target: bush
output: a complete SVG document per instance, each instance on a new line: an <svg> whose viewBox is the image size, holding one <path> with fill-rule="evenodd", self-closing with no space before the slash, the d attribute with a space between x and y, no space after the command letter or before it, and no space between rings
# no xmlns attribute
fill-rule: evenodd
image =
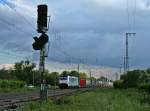
<svg viewBox="0 0 150 111"><path fill-rule="evenodd" d="M65 96L60 98L56 100L55 99L55 104L60 105L68 104L72 103L72 100L69 98Z"/></svg>
<svg viewBox="0 0 150 111"><path fill-rule="evenodd" d="M137 88L139 83L142 83L144 81L141 81L141 78L144 74L144 72L139 70L135 70L133 71L129 71L126 75L125 74L123 79L124 83L124 87L127 88Z"/></svg>
<svg viewBox="0 0 150 111"><path fill-rule="evenodd" d="M23 85L27 84L23 81L19 81L7 80L6 80L0 80L0 88L21 88L25 86Z"/></svg>
<svg viewBox="0 0 150 111"><path fill-rule="evenodd" d="M147 92L150 94L150 83L143 83L139 85L138 88L139 90Z"/></svg>
<svg viewBox="0 0 150 111"><path fill-rule="evenodd" d="M114 88L120 89L123 88L123 80L116 80L113 84Z"/></svg>

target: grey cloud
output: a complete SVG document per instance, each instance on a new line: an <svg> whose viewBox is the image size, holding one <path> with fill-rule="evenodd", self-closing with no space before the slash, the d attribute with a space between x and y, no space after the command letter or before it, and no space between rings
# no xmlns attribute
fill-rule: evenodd
<svg viewBox="0 0 150 111"><path fill-rule="evenodd" d="M78 62L77 58L87 58L89 63L96 64L96 58L99 62L99 65L113 66L118 67L123 60L125 45L125 32L129 30L127 23L127 19L126 6L124 5L125 1L117 1L118 4L116 4L116 0L106 1L102 2L97 0L84 0L80 1L70 0L65 0L59 1L55 0L45 1L44 2L49 4L49 13L52 17L51 18L50 28L49 33L51 46L51 50L49 60L59 61L63 62L67 62L71 61L74 62ZM33 13L33 15L36 15L36 5L39 3L36 1L25 0L20 2L20 7L18 3L16 9L20 9L19 14L22 10L21 15L24 15L22 11L27 11L25 5L27 8L32 7L33 10L24 16L29 20L27 20L11 10L5 10L4 6L0 14L0 30L2 31L0 35L0 42L5 49L14 50L21 52L29 52L33 53L31 45L33 41L32 37L40 34L36 34L36 18L29 17L30 13ZM130 49L129 52L131 59L130 58L131 65L138 66L149 66L150 64L145 60L149 60L150 53L147 51L150 46L148 42L150 33L149 32L149 21L150 17L149 14L149 10L142 9L140 3L144 1L137 2L136 22L134 31L137 32L137 37L135 38L135 42L132 43L132 39L128 42L134 45L133 47L129 46ZM53 33L61 33L60 38L56 39ZM130 16L131 21L133 27L133 18L134 17ZM52 32L53 28L57 30L58 28L58 32ZM35 54L33 54L33 59L38 56ZM3 19L7 22L2 22ZM29 23L26 21L31 21Z"/></svg>

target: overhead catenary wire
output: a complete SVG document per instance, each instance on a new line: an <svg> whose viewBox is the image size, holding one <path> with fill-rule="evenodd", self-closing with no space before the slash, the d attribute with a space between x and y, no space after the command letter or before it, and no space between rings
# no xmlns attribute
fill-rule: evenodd
<svg viewBox="0 0 150 111"><path fill-rule="evenodd" d="M62 34L60 33L59 35L54 28L52 32L54 36L52 36L52 38L51 38L52 40L51 40L51 49L53 48L55 48L55 51L56 51L64 55L65 56L68 57L69 59L68 61L70 61L71 64L71 60L75 61L75 62L79 62L80 63L81 62L81 59L80 58L75 57L71 55L63 49L62 48L60 45L62 44L62 40L61 39L62 39ZM54 53L54 52L51 52L51 53ZM52 50L51 50L52 51Z"/></svg>
<svg viewBox="0 0 150 111"><path fill-rule="evenodd" d="M127 27L130 31L131 26L130 28L131 25L130 24L130 19L129 6L129 0L126 0L126 7L127 19Z"/></svg>
<svg viewBox="0 0 150 111"><path fill-rule="evenodd" d="M135 28L136 26L135 27L136 23L135 25L136 21L136 12L137 6L137 2L138 1L134 0L134 5L133 18L133 30L135 30Z"/></svg>
<svg viewBox="0 0 150 111"><path fill-rule="evenodd" d="M2 0L7 6L19 16L27 23L34 29L32 30L35 30L34 25L24 16L20 13L14 8L11 7L11 5L10 7L6 1Z"/></svg>
<svg viewBox="0 0 150 111"><path fill-rule="evenodd" d="M55 30L57 29L53 29L52 31L51 40L51 54L55 54L54 53L52 49L54 48L54 51L57 52L57 54L54 55L58 56L58 53L60 54L62 54L60 55L62 58L62 55L66 58L67 58L67 60L71 65L71 62L83 64L87 64L87 60L88 61L86 57L86 59L84 58L74 56L66 51L65 49L60 46L63 44L67 44L68 48L69 43L62 40L62 33L61 32L59 33ZM66 43L61 43L64 42Z"/></svg>
<svg viewBox="0 0 150 111"><path fill-rule="evenodd" d="M134 31L135 30L136 20L136 16L137 4L137 0L126 0L126 6L127 20L127 27L129 31Z"/></svg>
<svg viewBox="0 0 150 111"><path fill-rule="evenodd" d="M1 55L5 55L17 58L21 58L25 59L31 57L28 55L29 56L24 56L12 53L5 51L0 51L1 53L0 52Z"/></svg>
<svg viewBox="0 0 150 111"><path fill-rule="evenodd" d="M25 22L26 20L26 24L27 23L31 26L34 31L36 30L36 29L32 23L24 16L21 14L16 10L13 11L16 12L18 16L19 16L24 19Z"/></svg>
<svg viewBox="0 0 150 111"><path fill-rule="evenodd" d="M9 27L9 31L12 30L14 31L14 28L18 33L22 33L23 32L25 34L32 35L31 31L29 34L29 32L25 32L24 30L19 27L18 27L14 24L8 21L1 18L0 19L1 23L7 24L7 25L11 27L10 29ZM19 30L19 31L18 32L18 30Z"/></svg>
<svg viewBox="0 0 150 111"><path fill-rule="evenodd" d="M22 18L23 18L23 20L27 23L34 29L35 29L31 23L30 24L29 19L28 21L26 17L25 17L16 10L11 7L8 5L7 5L6 1L2 0L5 4L6 2L6 4L8 7L9 8L13 11L19 16ZM14 28L21 31L22 32L27 33L25 34L29 33L27 34L33 34L31 33L25 32L25 31L18 27L14 24L5 20L1 18L0 17L0 21L1 21L7 24L8 25L9 25Z"/></svg>
<svg viewBox="0 0 150 111"><path fill-rule="evenodd" d="M65 51L64 50L59 48L55 48L55 51L58 53L56 55L60 57L64 56L64 58L67 58L67 61L71 62L71 60L74 61L78 61L79 63L80 59L78 58L76 58L69 54ZM54 54L54 50L52 53ZM60 55L61 56L58 55L59 53ZM52 47L51 46L51 48L52 48ZM52 50L51 49L51 51L52 51Z"/></svg>
<svg viewBox="0 0 150 111"><path fill-rule="evenodd" d="M15 30L19 33L23 33L22 32L27 35L28 34L31 36L32 33L28 31L27 32L22 29L23 28L18 27L13 23L8 21L1 18L0 19L1 22L6 24L12 27L14 29L9 28L9 32L11 30L17 29ZM6 1L2 0L5 4L6 2L6 4L8 7L9 8L12 10L19 16L27 23L28 23L28 25L32 26L32 24L23 16L16 10L11 7L8 5L7 5ZM21 57L20 55L19 57ZM18 32L18 30L19 30L19 31ZM11 53L11 55L12 55L12 54ZM18 57L18 56L17 55L17 57Z"/></svg>

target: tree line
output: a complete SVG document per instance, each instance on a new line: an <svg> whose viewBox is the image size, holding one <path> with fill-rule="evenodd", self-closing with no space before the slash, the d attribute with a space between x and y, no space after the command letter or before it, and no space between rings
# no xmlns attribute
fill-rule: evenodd
<svg viewBox="0 0 150 111"><path fill-rule="evenodd" d="M14 68L8 69L0 69L0 79L3 80L9 80L20 81L24 81L28 86L29 84L36 85L40 85L41 78L41 74L39 70L37 69L36 68L36 64L31 62L32 61L26 60L24 61L16 62L14 66ZM78 77L79 76L83 78L87 78L87 74L82 72L78 73L77 71L63 71L62 73L56 72L50 72L47 70L45 70L44 74L44 78L47 82L47 84L49 84L53 86L56 85L58 85L58 80L60 76L74 76Z"/></svg>
<svg viewBox="0 0 150 111"><path fill-rule="evenodd" d="M114 83L114 87L116 88L123 89L134 88L146 91L146 92L150 93L150 68L146 70L137 70L129 71L125 74L121 75L120 80L115 81Z"/></svg>

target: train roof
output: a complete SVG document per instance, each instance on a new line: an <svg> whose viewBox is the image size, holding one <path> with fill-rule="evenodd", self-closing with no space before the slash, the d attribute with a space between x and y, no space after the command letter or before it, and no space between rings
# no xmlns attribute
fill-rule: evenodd
<svg viewBox="0 0 150 111"><path fill-rule="evenodd" d="M79 78L75 76L60 76L60 78L66 77L75 78Z"/></svg>

